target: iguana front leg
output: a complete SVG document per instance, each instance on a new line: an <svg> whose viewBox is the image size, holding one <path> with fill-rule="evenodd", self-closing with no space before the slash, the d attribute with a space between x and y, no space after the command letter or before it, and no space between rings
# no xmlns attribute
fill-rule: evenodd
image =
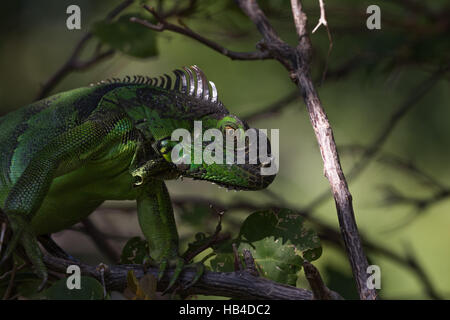
<svg viewBox="0 0 450 320"><path fill-rule="evenodd" d="M150 258L159 264L159 271L158 280L161 279L170 263L175 263L175 269L174 274L166 290L170 289L174 284L178 278L183 268L185 263L184 259L180 257L178 247L178 234L176 226L170 197L164 182L160 180L153 179L139 189L137 201L137 205L138 217L141 229L149 245Z"/></svg>
<svg viewBox="0 0 450 320"><path fill-rule="evenodd" d="M18 243L22 244L28 257L36 269L37 275L43 279L40 289L45 285L47 278L47 271L42 259L42 255L35 235L31 229L31 221L41 205L50 187L59 165L65 161L84 158L88 159L106 146L120 140L127 130L132 130L132 122L127 118L110 117L112 118L100 121L90 120L66 132L51 142L34 157L8 194L3 210L6 214L13 232L13 236L0 263L4 262L12 253Z"/></svg>

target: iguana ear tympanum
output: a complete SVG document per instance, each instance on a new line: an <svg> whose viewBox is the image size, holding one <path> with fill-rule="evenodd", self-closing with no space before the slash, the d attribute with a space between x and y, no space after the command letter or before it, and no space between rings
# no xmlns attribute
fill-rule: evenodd
<svg viewBox="0 0 450 320"><path fill-rule="evenodd" d="M136 200L139 222L143 233L149 244L149 255L151 260L159 264L161 278L169 263L175 263L175 273L169 286L174 284L185 264L178 251L178 236L170 198L164 181L182 176L209 181L228 188L240 190L259 190L268 186L274 179L274 175L261 175L262 163L250 164L175 164L169 155L173 144L171 134L176 129L183 128L193 133L195 121L202 121L202 131L214 128L227 133L231 130L248 129L247 124L229 113L217 97L217 92L213 83L208 81L200 69L196 66L175 71L174 80L166 75L160 78L128 77L122 80L115 79L57 94L31 104L0 118L0 207L7 216L13 235L3 256L3 262L20 243L45 284L47 273L36 237L63 230L84 219L106 200Z"/></svg>

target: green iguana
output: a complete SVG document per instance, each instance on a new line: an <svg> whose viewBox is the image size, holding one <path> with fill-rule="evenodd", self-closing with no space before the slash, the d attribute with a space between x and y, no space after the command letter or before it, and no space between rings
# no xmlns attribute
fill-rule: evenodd
<svg viewBox="0 0 450 320"><path fill-rule="evenodd" d="M225 132L248 128L247 124L229 112L217 98L217 92L213 82L208 82L202 71L197 66L174 71L175 79L165 75L159 78L139 77L109 80L97 84L60 93L31 104L0 118L0 207L7 217L13 233L2 261L7 259L19 243L35 268L37 275L43 279L41 287L46 283L47 273L36 236L50 234L67 228L87 217L106 200L136 200L140 227L149 244L149 258L159 264L159 278L163 276L168 264L175 263L175 270L168 287L174 284L186 264L178 252L178 235L171 202L164 180L177 178L181 176L210 181L228 188L240 190L258 190L266 187L274 180L274 175L261 175L260 170L264 163L250 164L173 164L170 152L174 145L170 138L174 129L183 128L193 132L193 121L202 121L203 129L215 128Z"/></svg>

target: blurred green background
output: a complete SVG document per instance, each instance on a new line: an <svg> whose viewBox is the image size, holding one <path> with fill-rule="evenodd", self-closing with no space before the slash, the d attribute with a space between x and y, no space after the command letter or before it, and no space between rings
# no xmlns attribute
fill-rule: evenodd
<svg viewBox="0 0 450 320"><path fill-rule="evenodd" d="M380 133L392 115L442 63L448 63L449 48L449 1L435 1L426 4L434 15L403 5L404 1L326 1L328 20L333 37L333 47L328 60L330 74L355 57L348 73L339 78L331 77L318 87L320 96L334 131L336 141L341 151L341 162L346 173L358 159L361 153L349 152L345 146L356 145L369 146ZM350 183L358 227L367 239L404 257L411 252L424 270L441 298L450 298L450 202L448 196L420 210L409 202L393 200L393 189L409 198L427 199L436 192L406 171L380 161L372 161L364 172ZM68 59L76 44L95 22L101 20L119 1L18 0L2 2L0 35L0 116L35 100L41 87ZM296 90L284 68L277 61L234 61L188 38L167 31L154 35L159 54L151 58L139 59L120 53L82 72L72 72L58 84L52 93L86 85L106 78L137 74L153 76L187 65L198 64L218 88L220 98L231 112L240 116L250 115ZM251 121L251 125L260 128L280 128L280 168L278 176L269 189L293 207L302 208L329 189L315 137L303 102L298 98L280 112ZM449 78L447 74L398 122L378 156L388 153L409 161L444 185L450 181L450 101ZM252 51L260 38L254 27L231 1L198 1L195 12L183 20L193 29L233 50ZM381 297L387 299L426 299L430 298L415 273L385 256L368 251L370 262L381 266L382 278ZM356 297L348 261L343 251L323 240L323 255L316 263L328 286L349 298ZM200 196L229 203L243 199L260 203L277 203L269 194L262 192L230 193L206 183L185 180L167 183L172 196ZM115 236L107 241L119 252L125 240L140 233L136 216L113 211L107 214L103 211L94 213L92 219L104 233ZM76 257L95 264L107 260L86 235L77 231L65 231L55 236L57 242ZM259 1L283 39L295 46L296 38L287 0L266 1ZM197 219L177 215L179 230L185 246L198 231L213 232L216 220L211 214L199 214ZM314 48L312 72L318 80L324 69L329 44L325 28L321 28L311 36ZM334 200L330 197L314 211L314 216L338 229ZM82 30L66 30L66 7L75 3L81 7ZM382 30L366 29L366 7L375 3L381 7ZM318 1L303 1L311 30L316 25L319 13ZM225 230L233 232L248 213L232 212L225 215ZM83 57L88 58L95 48L95 40L84 50ZM143 12L137 4L125 12ZM170 8L174 1L163 1L164 8ZM106 205L133 207L132 203Z"/></svg>

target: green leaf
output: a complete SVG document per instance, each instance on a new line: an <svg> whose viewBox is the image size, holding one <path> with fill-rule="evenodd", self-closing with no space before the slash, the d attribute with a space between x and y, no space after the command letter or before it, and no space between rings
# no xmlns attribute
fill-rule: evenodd
<svg viewBox="0 0 450 320"><path fill-rule="evenodd" d="M315 231L305 226L305 219L299 214L287 209L270 209L256 212L252 214L246 219L241 227L240 234L240 238L243 237L250 242L254 242L272 236L276 239L281 239L283 244L288 242L293 245L295 249L295 253L310 261L318 259L322 252L321 243Z"/></svg>
<svg viewBox="0 0 450 320"><path fill-rule="evenodd" d="M135 57L142 58L146 58L156 56L158 53L156 42L156 36L155 32L137 23L130 22L130 17L136 17L148 20L148 17L144 17L139 14L124 14L116 21L100 21L94 24L92 32L100 41L114 49L118 50L125 54Z"/></svg>
<svg viewBox="0 0 450 320"><path fill-rule="evenodd" d="M232 248L232 243L236 243L237 251L240 255L244 249L250 250L258 270L261 275L277 282L286 284L295 285L304 260L313 261L320 257L322 250L319 238L315 232L306 226L304 217L288 209L271 209L256 212L247 217L241 227L239 235L237 239L231 240L219 247L213 248L217 256L210 262L213 270L224 272L234 271L234 254ZM240 262L243 263L243 258L239 256Z"/></svg>
<svg viewBox="0 0 450 320"><path fill-rule="evenodd" d="M81 276L81 289L68 289L66 283L67 279L62 279L58 281L45 291L45 298L52 300L102 300L104 297L104 291L103 287L96 279L89 277Z"/></svg>
<svg viewBox="0 0 450 320"><path fill-rule="evenodd" d="M255 261L258 270L261 275L274 281L295 286L297 279L297 275L302 267L303 259L295 253L295 249L293 245L283 244L281 240L273 237L268 237L250 244L245 243L241 243L238 250L240 253L244 249L250 250Z"/></svg>
<svg viewBox="0 0 450 320"><path fill-rule="evenodd" d="M247 243L236 241L237 250L240 254L245 249L250 250L260 275L280 283L295 285L297 280L297 275L302 267L303 259L295 253L295 248L292 244L288 243L283 244L281 240L273 237L267 237L251 243ZM211 267L214 271L221 272L230 272L234 271L234 254L232 250L231 242L215 251L217 254L215 258L211 260ZM240 263L243 264L243 257L239 255Z"/></svg>
<svg viewBox="0 0 450 320"><path fill-rule="evenodd" d="M144 240L139 237L133 237L127 242L122 251L120 262L122 264L142 264L148 256L149 249L148 246L148 241Z"/></svg>

